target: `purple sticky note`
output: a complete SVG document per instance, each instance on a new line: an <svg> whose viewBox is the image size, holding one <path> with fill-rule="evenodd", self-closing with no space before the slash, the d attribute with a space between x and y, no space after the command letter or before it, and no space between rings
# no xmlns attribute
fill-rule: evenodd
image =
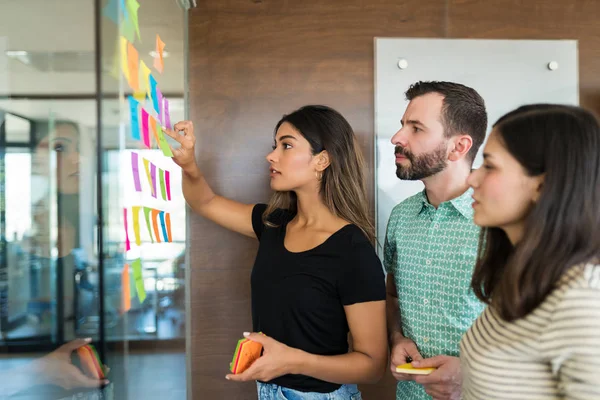
<svg viewBox="0 0 600 400"><path fill-rule="evenodd" d="M169 106L169 102L167 98L164 98L163 110L164 114L164 119L163 117L164 122L164 126L169 129L172 129L170 118Z"/></svg>
<svg viewBox="0 0 600 400"><path fill-rule="evenodd" d="M146 147L149 148L151 147L150 140L148 121L148 114L143 107L141 111L142 117L142 126L143 142Z"/></svg>
<svg viewBox="0 0 600 400"><path fill-rule="evenodd" d="M162 125L163 123L163 97L162 93L158 87L156 88L156 92L158 107L158 111L157 109L158 115L158 119Z"/></svg>
<svg viewBox="0 0 600 400"><path fill-rule="evenodd" d="M157 198L157 196L156 189L157 191L156 182L156 167L152 162L150 165L151 170L151 174L152 184L153 185L152 190L152 195L153 197Z"/></svg>
<svg viewBox="0 0 600 400"><path fill-rule="evenodd" d="M167 198L169 202L171 200L170 181L170 173L169 171L165 171L165 182L166 184Z"/></svg>
<svg viewBox="0 0 600 400"><path fill-rule="evenodd" d="M138 159L138 153L134 152L131 153L131 158L132 170L134 182L135 189L137 192L141 192L141 186L139 174Z"/></svg>

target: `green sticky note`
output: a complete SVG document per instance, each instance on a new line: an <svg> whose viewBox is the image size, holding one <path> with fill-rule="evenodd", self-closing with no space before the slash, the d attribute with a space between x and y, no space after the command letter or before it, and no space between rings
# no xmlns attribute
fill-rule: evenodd
<svg viewBox="0 0 600 400"><path fill-rule="evenodd" d="M173 154L169 145L164 135L164 133L160 126L157 126L157 131L159 142L159 146L162 151L164 156L171 157L173 157Z"/></svg>
<svg viewBox="0 0 600 400"><path fill-rule="evenodd" d="M137 37L141 42L141 37L139 28L138 17L138 10L140 6L137 0L127 0L126 5L128 11L127 16L128 18L126 22L135 29L135 32L137 33Z"/></svg>
<svg viewBox="0 0 600 400"><path fill-rule="evenodd" d="M152 209L149 207L144 207L144 212L148 230L148 231L153 244L155 242L152 233L152 228L150 218L150 213Z"/></svg>
<svg viewBox="0 0 600 400"><path fill-rule="evenodd" d="M166 195L166 191L164 175L164 171L163 169L159 169L160 188L161 188L162 199L166 201L167 199Z"/></svg>
<svg viewBox="0 0 600 400"><path fill-rule="evenodd" d="M143 278L141 260L138 258L131 263L136 290L137 295L140 303L143 303L146 297L146 295Z"/></svg>

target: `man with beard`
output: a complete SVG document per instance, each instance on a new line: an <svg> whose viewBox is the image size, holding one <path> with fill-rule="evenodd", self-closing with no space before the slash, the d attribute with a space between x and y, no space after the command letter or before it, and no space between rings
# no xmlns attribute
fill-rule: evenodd
<svg viewBox="0 0 600 400"><path fill-rule="evenodd" d="M460 84L448 82L419 82L412 85L405 94L409 103L401 122L403 127L391 138L395 148L397 175L401 180L422 180L425 190L403 201L393 209L388 223L384 251L384 263L387 273L387 309L392 373L398 381L396 396L397 400L446 399L459 399L461 387L460 363L458 358L460 338L482 311L484 307L470 290L471 277L477 256L479 229L473 222L471 191L466 181L478 150L485 138L487 119L484 101L475 90ZM412 367L436 367L435 371L428 375L397 374L396 366L413 361Z"/></svg>

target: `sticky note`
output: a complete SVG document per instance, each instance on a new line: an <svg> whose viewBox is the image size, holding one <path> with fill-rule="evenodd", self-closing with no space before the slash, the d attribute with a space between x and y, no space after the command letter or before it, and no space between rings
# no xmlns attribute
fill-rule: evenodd
<svg viewBox="0 0 600 400"><path fill-rule="evenodd" d="M141 186L139 174L139 164L138 153L132 151L131 156L132 171L133 177L135 190L138 192L141 192Z"/></svg>
<svg viewBox="0 0 600 400"><path fill-rule="evenodd" d="M150 166L152 185L152 196L156 198L157 197L157 193L156 174L156 168L155 164L151 163L150 162Z"/></svg>
<svg viewBox="0 0 600 400"><path fill-rule="evenodd" d="M152 223L155 237L157 242L161 243L159 230L158 228L158 224L157 217L161 211L156 209L152 209L151 214L152 212Z"/></svg>
<svg viewBox="0 0 600 400"><path fill-rule="evenodd" d="M128 209L124 208L124 226L126 237L126 251L129 251L130 249L130 242L128 234L128 229L127 214L127 210Z"/></svg>
<svg viewBox="0 0 600 400"><path fill-rule="evenodd" d="M169 102L167 98L164 98L163 103L163 114L164 112L163 125L168 129L173 129L171 124L169 106Z"/></svg>
<svg viewBox="0 0 600 400"><path fill-rule="evenodd" d="M159 213L161 226L164 240L166 243L168 240L168 234L166 228L165 216L165 212L163 211L162 211Z"/></svg>
<svg viewBox="0 0 600 400"><path fill-rule="evenodd" d="M158 114L158 118L162 125L163 121L163 96L161 91L160 88L156 87L156 92L157 104L158 108L157 110Z"/></svg>
<svg viewBox="0 0 600 400"><path fill-rule="evenodd" d="M170 171L165 171L165 181L167 194L167 198L170 202L171 199L170 184Z"/></svg>
<svg viewBox="0 0 600 400"><path fill-rule="evenodd" d="M128 43L128 47L127 52L128 58L129 80L128 78L129 85L134 92L139 90L138 70L139 66L139 55L137 50L130 41Z"/></svg>
<svg viewBox="0 0 600 400"><path fill-rule="evenodd" d="M122 297L121 312L124 313L131 309L131 298L130 283L129 264L125 264L125 265L122 271L121 281L122 293L121 292Z"/></svg>
<svg viewBox="0 0 600 400"><path fill-rule="evenodd" d="M144 61L141 61L139 68L139 88L140 92L145 92L149 99L151 96L151 90L149 82L149 77L151 73L150 68L146 65Z"/></svg>
<svg viewBox="0 0 600 400"><path fill-rule="evenodd" d="M152 209L149 207L145 207L144 205L144 213L148 231L148 232L153 244L155 242L153 236L152 232L152 228L150 218L150 214Z"/></svg>
<svg viewBox="0 0 600 400"><path fill-rule="evenodd" d="M144 158L143 157L143 162L147 177L149 185L152 191L152 180L150 170L150 164L148 160Z"/></svg>
<svg viewBox="0 0 600 400"><path fill-rule="evenodd" d="M133 272L133 277L135 284L137 295L140 303L143 303L146 298L146 294L144 284L142 268L141 259L137 259L133 260L131 264Z"/></svg>
<svg viewBox="0 0 600 400"><path fill-rule="evenodd" d="M128 97L130 108L131 130L131 137L135 140L140 140L139 114L139 104L137 100L131 96Z"/></svg>
<svg viewBox="0 0 600 400"><path fill-rule="evenodd" d="M154 77L150 73L149 79L150 89L151 95L149 96L152 102L153 107L156 112L158 113L159 111L157 94L156 91L157 87L157 83Z"/></svg>
<svg viewBox="0 0 600 400"><path fill-rule="evenodd" d="M133 28L137 34L137 38L141 41L141 37L139 28L138 15L138 10L140 6L137 0L126 0L126 6L128 15L127 22L128 20L129 29Z"/></svg>
<svg viewBox="0 0 600 400"><path fill-rule="evenodd" d="M142 126L142 136L144 145L148 148L151 148L149 132L148 119L149 115L146 111L146 110L142 108L141 110Z"/></svg>
<svg viewBox="0 0 600 400"><path fill-rule="evenodd" d="M159 169L159 176L160 184L162 199L166 201L167 200L166 195L165 181L164 176L164 172L166 172L162 169Z"/></svg>
<svg viewBox="0 0 600 400"><path fill-rule="evenodd" d="M104 16L113 22L118 25L119 21L119 9L118 0L109 0L103 10L103 16Z"/></svg>
<svg viewBox="0 0 600 400"><path fill-rule="evenodd" d="M136 245L139 246L141 245L141 241L139 223L139 215L140 207L138 206L133 206L132 209L132 217L134 232L135 237Z"/></svg>
<svg viewBox="0 0 600 400"><path fill-rule="evenodd" d="M171 228L170 213L166 213L165 217L166 221L168 242L172 242Z"/></svg>
<svg viewBox="0 0 600 400"><path fill-rule="evenodd" d="M165 137L165 135L161 127L159 125L157 128L158 143L159 147L162 151L164 156L169 157L173 157L173 154L171 149Z"/></svg>
<svg viewBox="0 0 600 400"><path fill-rule="evenodd" d="M149 116L150 129L152 132L152 136L153 136L156 143L159 144L159 140L157 130L157 123L156 119L152 116Z"/></svg>
<svg viewBox="0 0 600 400"><path fill-rule="evenodd" d="M129 80L129 71L128 56L127 52L128 48L128 41L125 37L121 36L120 39L120 53L121 65L121 69L126 79Z"/></svg>
<svg viewBox="0 0 600 400"><path fill-rule="evenodd" d="M163 73L164 65L163 51L164 51L165 44L161 39L159 35L157 33L156 38L156 55L154 59L154 66L161 74Z"/></svg>

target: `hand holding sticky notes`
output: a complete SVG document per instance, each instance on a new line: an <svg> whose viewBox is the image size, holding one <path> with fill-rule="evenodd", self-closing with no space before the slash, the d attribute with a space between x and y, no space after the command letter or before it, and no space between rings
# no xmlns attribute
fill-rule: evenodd
<svg viewBox="0 0 600 400"><path fill-rule="evenodd" d="M100 359L98 354L95 349L93 345L89 344L78 348L77 351L81 365L86 374L92 378L97 379L104 379L106 374L106 370Z"/></svg>
<svg viewBox="0 0 600 400"><path fill-rule="evenodd" d="M236 347L230 366L230 371L234 374L240 374L249 368L255 360L256 361L261 355L263 345L245 338L239 340Z"/></svg>
<svg viewBox="0 0 600 400"><path fill-rule="evenodd" d="M409 374L416 375L428 375L437 369L435 368L417 368L413 367L411 363L404 363L406 364L398 365L396 368L396 372L399 373Z"/></svg>

